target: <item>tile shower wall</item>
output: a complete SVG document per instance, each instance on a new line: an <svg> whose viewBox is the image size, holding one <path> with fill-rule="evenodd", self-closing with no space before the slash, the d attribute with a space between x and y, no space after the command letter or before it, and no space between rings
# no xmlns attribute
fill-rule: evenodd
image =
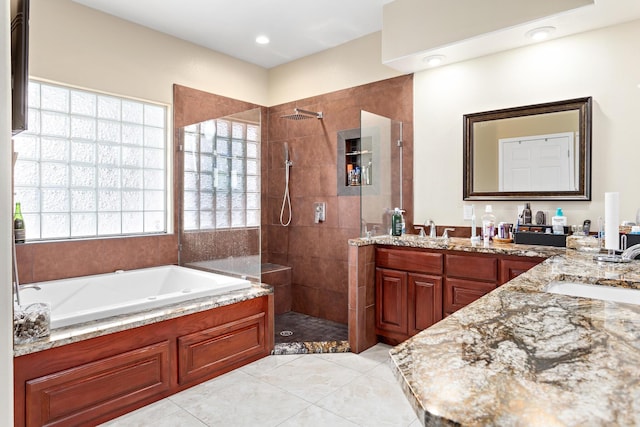
<svg viewBox="0 0 640 427"><path fill-rule="evenodd" d="M263 206L263 254L267 254L269 262L292 266L292 310L342 323L348 323L348 239L358 237L360 229L360 208L358 196L337 196L337 131L360 127L360 111L364 110L404 122L404 188L403 195L408 229L412 229L413 186L411 178L413 174L413 75L408 75L276 106L269 108L268 129L268 157L263 157L263 164L269 168L263 179L263 200L266 192L267 201ZM281 226L279 220L285 177L283 142L288 143L291 160L290 190L293 213L292 224L288 227ZM293 113L295 107L324 113L324 118L296 121L281 119L282 115ZM326 202L326 222L318 224L314 223L313 202Z"/></svg>

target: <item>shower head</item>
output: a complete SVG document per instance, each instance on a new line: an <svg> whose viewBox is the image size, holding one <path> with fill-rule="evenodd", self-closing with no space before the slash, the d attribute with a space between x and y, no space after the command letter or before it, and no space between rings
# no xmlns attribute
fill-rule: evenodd
<svg viewBox="0 0 640 427"><path fill-rule="evenodd" d="M293 120L302 120L314 118L321 119L323 118L323 112L314 112L301 109L295 108L293 114L280 116L281 118Z"/></svg>
<svg viewBox="0 0 640 427"><path fill-rule="evenodd" d="M284 151L284 155L285 163L288 163L289 161L289 156L288 143L286 142L284 142L284 147L283 145Z"/></svg>

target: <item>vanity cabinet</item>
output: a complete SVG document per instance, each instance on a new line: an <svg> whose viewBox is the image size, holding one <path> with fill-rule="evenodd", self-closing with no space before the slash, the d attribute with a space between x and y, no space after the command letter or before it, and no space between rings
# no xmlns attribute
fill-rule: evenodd
<svg viewBox="0 0 640 427"><path fill-rule="evenodd" d="M538 264L545 259L528 257L415 248L381 246L376 248L375 319L375 332L382 341L394 345L408 338L467 305Z"/></svg>
<svg viewBox="0 0 640 427"><path fill-rule="evenodd" d="M544 258L534 258L512 257L510 258L504 258L500 259L500 276L499 285L503 284L509 281L532 268L544 260Z"/></svg>
<svg viewBox="0 0 640 427"><path fill-rule="evenodd" d="M443 254L414 250L380 248L376 249L376 311L375 328L377 334L391 344L396 344L403 341L435 323L442 318L442 282Z"/></svg>
<svg viewBox="0 0 640 427"><path fill-rule="evenodd" d="M481 254L477 255L461 252L458 254L447 254L445 258L445 274L443 308L445 316L449 315L479 298L497 287L498 275L498 260L496 256L488 256Z"/></svg>
<svg viewBox="0 0 640 427"><path fill-rule="evenodd" d="M109 334L79 341L14 358L14 427L44 426L96 425L269 355L273 347L273 294Z"/></svg>

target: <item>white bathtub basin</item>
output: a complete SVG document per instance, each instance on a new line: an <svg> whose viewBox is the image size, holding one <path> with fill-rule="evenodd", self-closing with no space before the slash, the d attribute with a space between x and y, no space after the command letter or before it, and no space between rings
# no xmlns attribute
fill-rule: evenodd
<svg viewBox="0 0 640 427"><path fill-rule="evenodd" d="M546 286L545 291L547 292L572 296L617 302L635 304L640 305L640 289L634 289L608 286L571 281L556 280L551 282Z"/></svg>
<svg viewBox="0 0 640 427"><path fill-rule="evenodd" d="M51 329L160 307L202 297L220 295L227 292L251 288L251 283L247 280L178 266L170 265L157 267L34 283L35 288L26 288L21 290L21 301L24 306L38 302L48 303L51 307Z"/></svg>

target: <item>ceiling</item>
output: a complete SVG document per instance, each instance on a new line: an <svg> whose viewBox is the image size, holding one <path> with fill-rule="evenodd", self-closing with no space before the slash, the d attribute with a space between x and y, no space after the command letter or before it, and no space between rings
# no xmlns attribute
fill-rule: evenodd
<svg viewBox="0 0 640 427"><path fill-rule="evenodd" d="M265 68L271 68L339 45L369 34L382 30L383 16L383 5L394 0L220 0L72 0L78 3ZM595 5L580 8L574 11L540 21L549 22L558 27L555 36L560 37L640 18L640 0L595 0ZM463 55L454 55L457 61L477 56L524 45L531 42L521 37L504 36L496 37L496 31L492 37L477 37L444 47L459 49L470 53ZM426 67L420 62L425 52L416 52L415 58L406 55L398 64L387 62L390 66L404 72L416 71ZM267 45L258 45L255 40L258 35L266 35L272 41ZM504 30L512 34L518 33L518 28L511 27ZM491 0L483 0L489 5ZM562 27L566 21L567 29Z"/></svg>
<svg viewBox="0 0 640 427"><path fill-rule="evenodd" d="M175 0L72 0L78 3L228 55L268 69L345 43L355 39L382 30L382 7L393 0ZM255 40L258 35L266 35L272 41L267 45L258 45Z"/></svg>

